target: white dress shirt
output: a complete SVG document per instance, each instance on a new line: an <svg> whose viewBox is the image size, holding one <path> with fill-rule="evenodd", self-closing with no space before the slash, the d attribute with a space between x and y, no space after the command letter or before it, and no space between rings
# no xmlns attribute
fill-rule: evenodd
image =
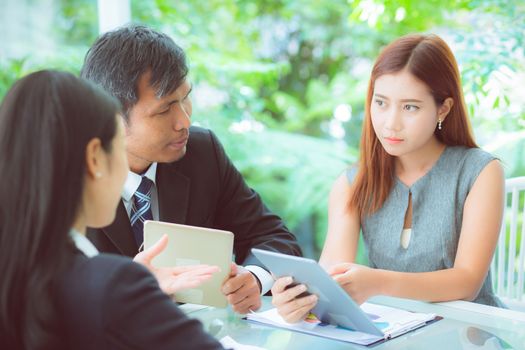
<svg viewBox="0 0 525 350"><path fill-rule="evenodd" d="M131 216L131 212L133 201L133 196L139 187L142 180L142 175L137 174L133 172L129 171L122 193L122 199L127 213L129 218ZM153 219L158 221L159 219L158 197L156 187L156 175L157 163L152 163L148 169L143 175L153 182L150 193L151 199L150 203L152 212Z"/></svg>
<svg viewBox="0 0 525 350"><path fill-rule="evenodd" d="M84 235L73 229L71 229L69 233L69 234L77 248L78 249L88 257L90 258L99 254L99 252L97 249L88 238Z"/></svg>
<svg viewBox="0 0 525 350"><path fill-rule="evenodd" d="M122 193L122 199L129 218L130 216L132 206L133 196L142 181L142 175L137 174L129 171ZM152 215L154 220L159 220L159 214L158 195L155 181L156 177L157 163L153 163L143 175L150 179L153 183L151 190L151 203ZM270 273L261 267L254 265L248 265L244 267L255 275L261 284L261 294L264 294L270 290L273 285L274 280Z"/></svg>

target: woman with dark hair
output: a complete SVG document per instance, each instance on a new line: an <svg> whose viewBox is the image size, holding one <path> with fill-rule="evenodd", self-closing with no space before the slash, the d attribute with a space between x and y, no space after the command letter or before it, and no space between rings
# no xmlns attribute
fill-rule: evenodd
<svg viewBox="0 0 525 350"><path fill-rule="evenodd" d="M172 349L178 346L187 349L217 349L222 347L216 340L204 332L198 321L188 319L160 289L155 279L146 269L126 258L99 253L85 237L86 226L99 227L112 223L128 169L119 103L90 83L63 72L42 71L31 74L14 84L0 107L0 200L0 269L3 275L0 287L0 345L7 349L125 349Z"/></svg>
<svg viewBox="0 0 525 350"><path fill-rule="evenodd" d="M359 163L336 179L330 194L328 232L320 262L356 302L361 303L376 294L430 301L467 300L494 306L503 306L492 290L489 267L498 238L503 210L504 176L500 161L477 147L472 135L463 97L458 67L450 48L437 35L409 35L396 40L384 49L374 64L369 83L361 142ZM316 296L296 298L304 289L304 284L285 290L291 279L281 278L272 287L274 303L283 317L290 322L302 319L317 302ZM360 231L367 248L370 267L354 264Z"/></svg>

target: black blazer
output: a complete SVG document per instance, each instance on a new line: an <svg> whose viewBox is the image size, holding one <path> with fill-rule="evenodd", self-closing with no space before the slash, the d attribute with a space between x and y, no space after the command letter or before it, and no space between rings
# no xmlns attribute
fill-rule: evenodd
<svg viewBox="0 0 525 350"><path fill-rule="evenodd" d="M156 280L145 268L127 258L108 254L101 254L90 259L79 253L74 256L73 263L64 274L58 276L56 295L63 345L59 348L70 349L171 349L223 349L220 343L204 331L201 322L189 318L160 290Z"/></svg>
<svg viewBox="0 0 525 350"><path fill-rule="evenodd" d="M161 221L227 230L234 233L234 251L236 263L244 265L261 265L255 257L249 253L253 247L296 255L301 255L301 251L294 237L285 226L280 218L271 212L263 203L259 195L247 186L241 175L227 156L217 137L210 130L191 126L186 155L178 161L171 163L158 163L156 179L159 207L159 217ZM100 251L130 256L135 256L138 250L124 205L121 201L118 207L115 221L110 226L100 229L88 229L87 236Z"/></svg>

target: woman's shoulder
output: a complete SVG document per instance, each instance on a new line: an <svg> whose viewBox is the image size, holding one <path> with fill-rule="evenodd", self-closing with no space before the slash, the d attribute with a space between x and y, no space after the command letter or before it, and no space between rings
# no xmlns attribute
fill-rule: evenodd
<svg viewBox="0 0 525 350"><path fill-rule="evenodd" d="M117 281L131 278L136 281L142 281L155 284L157 280L142 266L132 261L130 258L111 254L99 254L93 257L89 258L81 254L76 254L73 259L72 263L61 278L62 291L66 296L75 297L81 295L95 303L106 297L105 293L107 289Z"/></svg>
<svg viewBox="0 0 525 350"><path fill-rule="evenodd" d="M103 268L105 272L103 275L107 275L112 271L124 268L141 268L141 266L133 262L131 258L115 254L101 253L89 258L82 254L80 253L74 255L72 263L68 270L72 270L76 273L86 273Z"/></svg>
<svg viewBox="0 0 525 350"><path fill-rule="evenodd" d="M109 254L100 254L90 258L78 253L73 258L70 265L63 274L59 275L56 294L65 334L67 334L67 342L74 344L76 348L92 348L88 344L104 347L107 329L107 321L118 305L115 301L121 299L118 295L124 295L126 288L135 289L140 286L142 292L154 290L158 285L154 277L142 266L125 257Z"/></svg>
<svg viewBox="0 0 525 350"><path fill-rule="evenodd" d="M449 156L449 161L457 162L459 160L466 162L488 162L497 158L493 155L479 147L452 146L448 146L447 149Z"/></svg>
<svg viewBox="0 0 525 350"><path fill-rule="evenodd" d="M344 173L344 177L346 177L348 184L352 184L354 181L358 171L358 164L354 164L345 169Z"/></svg>
<svg viewBox="0 0 525 350"><path fill-rule="evenodd" d="M449 147L448 148L448 164L452 164L457 167L457 175L460 182L467 186L468 189L470 189L482 171L486 168L488 164L495 160L498 160L498 158L486 151L480 148L471 148L460 146ZM451 167L443 167L449 171L450 171Z"/></svg>
<svg viewBox="0 0 525 350"><path fill-rule="evenodd" d="M161 291L155 278L147 269L128 258L107 254L101 254L94 257L77 256L69 272L69 281L74 287L67 286L67 292L62 288L64 299L60 301L68 342L76 349L94 349L98 348L125 349L144 349L149 348L160 349L177 348L200 349L217 349L222 347L218 342L204 332L200 323L196 320L189 320L168 296Z"/></svg>
<svg viewBox="0 0 525 350"><path fill-rule="evenodd" d="M134 262L131 258L124 256L113 254L105 253L101 253L89 258L82 255L76 255L75 259L81 262L80 266L87 269L100 268L101 266L105 266L111 269L130 268L140 268L141 270L142 266Z"/></svg>

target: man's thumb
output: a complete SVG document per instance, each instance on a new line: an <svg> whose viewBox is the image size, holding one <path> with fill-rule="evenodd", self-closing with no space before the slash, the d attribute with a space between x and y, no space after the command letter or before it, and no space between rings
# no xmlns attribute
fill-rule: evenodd
<svg viewBox="0 0 525 350"><path fill-rule="evenodd" d="M232 261L231 265L230 276L236 276L238 272L238 266L234 263Z"/></svg>

